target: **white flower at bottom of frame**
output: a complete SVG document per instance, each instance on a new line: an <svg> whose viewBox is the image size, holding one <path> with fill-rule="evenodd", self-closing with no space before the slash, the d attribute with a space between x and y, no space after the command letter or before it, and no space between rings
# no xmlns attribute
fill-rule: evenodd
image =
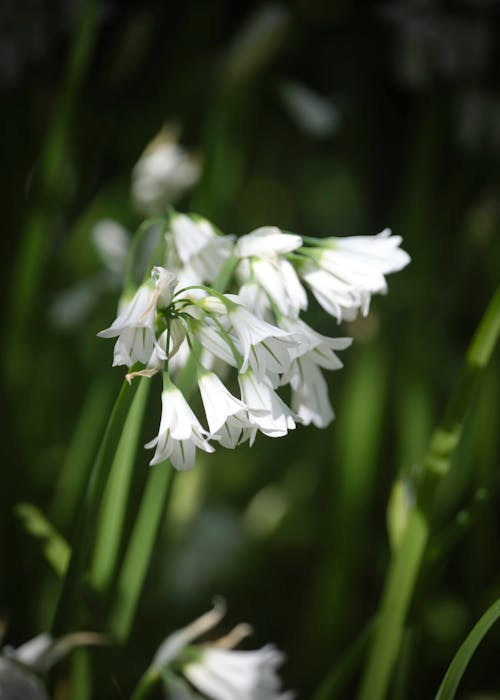
<svg viewBox="0 0 500 700"><path fill-rule="evenodd" d="M215 451L206 438L211 436L201 425L181 392L172 382L167 382L162 393L162 412L158 436L146 444L146 448L156 448L155 454L149 465L154 465L169 459L174 467L179 470L187 470L193 468L195 460L196 448L203 449L206 453Z"/></svg>
<svg viewBox="0 0 500 700"><path fill-rule="evenodd" d="M183 668L183 673L192 685L206 696L212 700L283 700L292 698L293 694L281 692L281 682L276 670L284 662L284 655L275 647L269 644L257 650L249 651L238 651L208 647L200 650L200 656L199 660L186 664Z"/></svg>
<svg viewBox="0 0 500 700"><path fill-rule="evenodd" d="M305 425L313 424L319 428L326 428L334 418L334 413L328 395L328 387L321 371L316 363L307 356L295 360L286 378L292 387L291 404L293 410Z"/></svg>
<svg viewBox="0 0 500 700"><path fill-rule="evenodd" d="M107 338L118 337L114 350L114 366L124 364L130 367L136 362L147 364L153 352L156 341L155 330L154 326L157 306L168 306L172 299L174 289L178 281L174 274L163 268L155 267L149 280L139 287L131 299L125 299L120 302L118 315L110 327L98 333L98 337Z"/></svg>
<svg viewBox="0 0 500 700"><path fill-rule="evenodd" d="M248 414L248 420L253 426L269 437L280 437L286 435L288 431L296 428L295 421L296 417L285 403L273 389L270 380L266 377L258 377L252 370L248 370L244 373L237 376L240 387L242 399L249 409ZM251 444L256 432L249 434Z"/></svg>
<svg viewBox="0 0 500 700"><path fill-rule="evenodd" d="M258 318L242 305L233 303L229 308L228 315L233 329L241 344L242 356L242 365L239 372L244 373L248 368L250 362L260 368L268 362L270 371L276 371L271 368L278 365L280 373L287 370L291 360L288 349L293 342L290 334L274 325ZM258 346L266 341L266 347Z"/></svg>
<svg viewBox="0 0 500 700"><path fill-rule="evenodd" d="M305 355L316 364L325 369L335 370L343 367L343 364L337 355L335 351L340 351L349 347L352 343L352 338L344 337L334 338L320 334L300 319L294 319L285 317L281 317L279 321L281 327L292 334L296 339L296 344L290 351L292 358L296 359Z"/></svg>

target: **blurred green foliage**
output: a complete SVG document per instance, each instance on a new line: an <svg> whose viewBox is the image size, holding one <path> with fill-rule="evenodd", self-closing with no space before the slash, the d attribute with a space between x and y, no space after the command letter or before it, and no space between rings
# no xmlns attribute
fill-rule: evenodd
<svg viewBox="0 0 500 700"><path fill-rule="evenodd" d="M126 697L163 637L207 608L214 593L228 598L231 622L247 620L256 628L254 643L275 642L286 651L285 682L307 699L358 638L376 610L390 551L385 514L395 480L410 483L460 370L466 346L500 276L500 153L497 8L491 3L373 3L298 1L285 4L212 2L162 3L151 0L141 3L58 4L58 22L48 8L12 6L0 31L0 87L4 100L0 125L5 181L2 189L4 340L4 461L0 492L0 612L9 622L8 641L16 644L34 635L49 622L57 583L38 541L28 535L15 515L16 503L31 502L50 516L69 542L73 525L69 518L122 374L110 366L110 347L94 337L113 315L118 291L105 291L89 315L65 330L55 324L49 309L59 294L100 271L90 232L100 218L115 218L131 232L141 221L130 200L130 173L142 151L166 122L180 125L182 143L201 156L203 171L200 183L176 205L209 216L225 233L243 233L269 223L309 235L374 234L389 224L403 239L413 264L389 280L390 295L374 300L370 316L340 329L317 313L324 333L353 335L355 346L343 355L345 368L330 380L337 420L327 431L301 428L283 440L259 439L254 447L201 456L195 471L177 477L130 642L120 653L94 650L101 686L92 697ZM497 353L470 413L454 468L440 488L430 548L412 608L394 684L394 698L432 698L452 657L474 623L500 591L499 473L500 375ZM463 679L463 697L474 698L472 691L498 693L497 654L500 632L494 628ZM290 85L319 96L328 121L307 120L290 97ZM159 415L151 390L142 433L145 441L154 435ZM139 499L147 468L148 455L139 447L132 479ZM38 226L35 268L23 263L32 226ZM353 698L359 664L335 697ZM78 40L88 49L71 73ZM56 497L55 485L67 490L67 500ZM47 175L44 153L56 170ZM88 23L82 40L81 17ZM99 629L99 615L88 623Z"/></svg>

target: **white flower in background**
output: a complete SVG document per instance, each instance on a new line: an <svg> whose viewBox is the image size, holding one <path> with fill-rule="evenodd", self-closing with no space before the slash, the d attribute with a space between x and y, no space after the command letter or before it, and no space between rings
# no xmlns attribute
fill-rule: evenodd
<svg viewBox="0 0 500 700"><path fill-rule="evenodd" d="M298 271L300 275L310 287L317 300L326 311L340 320L353 320L359 311L367 315L372 294L387 292L387 285L384 275L401 270L410 262L410 258L404 250L400 249L401 237L391 235L390 229L386 229L376 236L359 236L339 238L332 237L315 241L314 247L301 249L311 260L303 264Z"/></svg>
<svg viewBox="0 0 500 700"><path fill-rule="evenodd" d="M170 216L170 227L166 237L172 236L176 252L183 267L187 269L192 280L211 282L215 280L223 264L231 253L233 246L233 237L219 235L211 223L202 217L196 217L175 213Z"/></svg>
<svg viewBox="0 0 500 700"><path fill-rule="evenodd" d="M117 221L110 219L104 219L97 222L92 231L92 241L96 250L105 266L120 279L125 272L130 243L130 235L126 229Z"/></svg>
<svg viewBox="0 0 500 700"><path fill-rule="evenodd" d="M149 464L154 465L169 459L175 468L181 470L187 470L194 467L196 448L211 453L214 449L207 440L210 435L202 426L193 412L182 393L173 383L168 380L168 375L164 374L164 388L162 394L162 412L158 436L146 444L146 448L156 448L155 455Z"/></svg>
<svg viewBox="0 0 500 700"><path fill-rule="evenodd" d="M100 331L97 335L103 338L111 338L118 337L115 347L113 366L126 364L130 368L136 361L147 365L157 344L155 333L155 323L157 306L165 307L170 304L177 281L176 275L160 267L155 267L149 280L140 286L130 300L121 300L118 316L109 328Z"/></svg>
<svg viewBox="0 0 500 700"><path fill-rule="evenodd" d="M307 296L294 268L290 261L286 259L285 255L294 251L303 245L302 238L295 234L283 233L278 227L262 227L238 239L235 248L235 254L242 258L239 270L240 278L246 283L257 282L260 287L267 295L270 303L274 304L280 313L285 315L296 316L303 310L307 308ZM262 300L255 299L255 306L259 311L259 315L263 317L261 308ZM244 293L248 299L249 292L245 289Z"/></svg>
<svg viewBox="0 0 500 700"><path fill-rule="evenodd" d="M174 203L179 198L198 181L200 174L200 166L198 160L178 144L178 131L165 126L147 147L134 168L132 174L132 197L137 209L142 213L146 215L161 213L169 203Z"/></svg>
<svg viewBox="0 0 500 700"><path fill-rule="evenodd" d="M269 644L259 649L250 651L242 651L233 649L252 632L248 625L240 624L225 636L207 644L192 644L198 637L211 631L220 621L225 613L225 605L219 601L212 610L202 616L186 627L171 634L161 645L155 655L150 668L146 673L150 675L162 676L167 691L175 697L190 699L198 697L176 672L180 668L182 674L197 691L210 700L290 700L294 694L282 692L278 669L283 663L286 657L273 645Z"/></svg>

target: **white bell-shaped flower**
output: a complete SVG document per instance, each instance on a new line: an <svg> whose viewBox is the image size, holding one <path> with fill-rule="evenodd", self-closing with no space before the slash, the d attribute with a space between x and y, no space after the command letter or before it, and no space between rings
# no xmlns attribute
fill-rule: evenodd
<svg viewBox="0 0 500 700"><path fill-rule="evenodd" d="M212 372L201 370L198 379L198 384L209 428L212 434L218 433L229 417L239 413L245 410L246 406L243 402L232 395L217 375Z"/></svg>
<svg viewBox="0 0 500 700"><path fill-rule="evenodd" d="M257 650L241 651L233 649L251 633L251 628L244 624L238 625L225 636L211 643L201 645L193 643L197 638L213 629L225 614L225 605L219 600L213 609L200 617L187 626L169 635L160 646L154 657L149 671L162 674L169 692L175 697L186 699L194 697L193 687L205 697L214 700L290 700L295 694L282 692L278 669L283 663L285 657L274 645L269 644ZM175 674L179 669L192 686L184 685L181 677Z"/></svg>
<svg viewBox="0 0 500 700"><path fill-rule="evenodd" d="M281 314L297 316L303 310L307 308L307 295L292 264L284 256L302 246L302 239L299 235L283 233L278 227L263 227L238 239L235 249L236 254L243 258L239 271L243 282L255 280L268 296Z"/></svg>
<svg viewBox="0 0 500 700"><path fill-rule="evenodd" d="M242 365L239 372L246 372L251 360L258 364L257 355L262 349L269 359L281 366L284 362L286 357L289 365L290 357L287 349L290 343L290 335L285 331L257 317L240 304L233 303L228 310L228 316L235 334L239 340L242 352ZM266 348L258 348L259 344L266 342Z"/></svg>
<svg viewBox="0 0 500 700"><path fill-rule="evenodd" d="M280 437L286 435L288 431L296 427L294 417L290 409L274 390L269 379L265 377L258 377L252 370L248 370L238 376L242 399L249 409L249 421L261 432L271 437Z"/></svg>
<svg viewBox="0 0 500 700"><path fill-rule="evenodd" d="M193 686L211 700L283 700L294 697L289 693L282 693L280 680L277 671L284 661L284 656L274 645L266 645L260 649L251 651L241 651L230 649L219 649L215 647L208 647L201 651L200 660L187 664L183 669L183 673Z"/></svg>
<svg viewBox="0 0 500 700"><path fill-rule="evenodd" d="M148 363L156 344L155 323L157 307L166 307L170 304L177 281L176 276L165 268L155 267L150 280L140 286L130 300L121 301L118 316L109 328L100 331L97 335L103 338L118 338L114 350L114 366L125 364L130 368L135 362Z"/></svg>
<svg viewBox="0 0 500 700"><path fill-rule="evenodd" d="M191 469L194 465L196 452L196 448L212 453L214 449L207 440L209 434L201 425L180 390L165 375L164 384L164 389L162 393L162 411L159 432L156 437L145 445L146 449L156 447L155 455L149 464L154 465L169 459L175 468L181 470Z"/></svg>
<svg viewBox="0 0 500 700"><path fill-rule="evenodd" d="M387 292L387 284L384 275L401 270L411 261L409 255L399 247L402 241L401 237L391 235L391 229L386 229L376 236L332 237L318 241L315 247L308 249L308 254L312 259L300 268L300 275L308 284L317 300L326 311L340 320L353 320L360 309L363 315L367 315L372 294Z"/></svg>
<svg viewBox="0 0 500 700"><path fill-rule="evenodd" d="M215 280L224 262L231 253L233 246L233 241L231 237L218 235L211 223L207 220L201 217L194 218L184 214L175 213L170 218L170 231L180 260L184 266L192 270L199 279L210 283Z"/></svg>

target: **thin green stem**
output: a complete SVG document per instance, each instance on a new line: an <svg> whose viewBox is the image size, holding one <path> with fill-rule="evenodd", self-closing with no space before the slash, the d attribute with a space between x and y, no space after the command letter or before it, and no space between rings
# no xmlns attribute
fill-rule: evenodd
<svg viewBox="0 0 500 700"><path fill-rule="evenodd" d="M72 554L64 580L53 622L52 629L54 636L58 636L62 632L67 631L70 624L71 612L75 606L93 537L102 496L111 466L114 454L129 407L135 389L124 382L116 401L108 422L91 474L82 503L77 521L75 535L72 541Z"/></svg>
<svg viewBox="0 0 500 700"><path fill-rule="evenodd" d="M423 463L423 475L418 488L417 503L410 513L401 545L393 554L384 588L380 610L380 620L373 643L359 694L359 700L382 700L386 698L403 632L405 622L428 542L433 502L437 485L450 468L452 458L461 438L464 420L481 376L489 361L500 334L500 288L494 295L471 341L461 376L447 408L443 422L434 432Z"/></svg>

